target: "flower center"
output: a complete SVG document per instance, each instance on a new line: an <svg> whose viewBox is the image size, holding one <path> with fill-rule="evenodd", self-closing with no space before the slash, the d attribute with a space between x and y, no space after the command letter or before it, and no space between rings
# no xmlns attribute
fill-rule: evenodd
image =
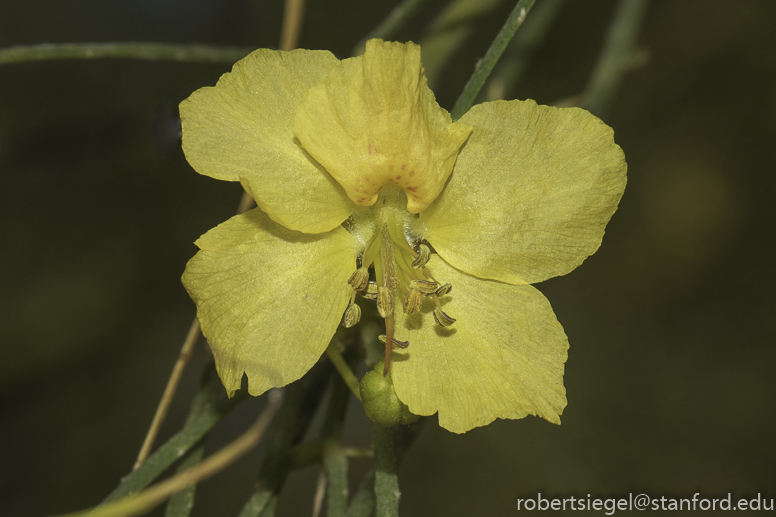
<svg viewBox="0 0 776 517"><path fill-rule="evenodd" d="M353 216L349 230L360 237L365 243L359 262L359 268L351 275L349 282L354 290L350 303L343 318L343 326L350 328L358 322L361 312L359 306L355 304L356 294L375 301L380 315L385 321L386 333L378 337L386 345L384 375L388 373L392 350L406 348L410 343L396 339L394 312L397 302L401 300L402 310L409 315L420 312L424 298L432 298L435 304L433 315L437 324L443 327L451 326L456 320L442 310L438 297L450 294L452 285L440 283L426 266L432 252L431 246L411 228L416 217L406 210L406 197L399 189L383 188L377 202L369 209ZM370 269L374 270L374 280L370 279Z"/></svg>

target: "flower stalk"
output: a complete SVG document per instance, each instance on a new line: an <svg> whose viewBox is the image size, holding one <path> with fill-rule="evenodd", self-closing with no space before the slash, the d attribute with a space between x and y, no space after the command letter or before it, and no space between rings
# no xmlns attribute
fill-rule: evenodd
<svg viewBox="0 0 776 517"><path fill-rule="evenodd" d="M648 0L621 0L616 9L613 22L609 27L604 48L601 53L588 83L585 93L584 107L594 114L600 117L604 116L619 87L625 72L630 68L633 62L635 45L648 5Z"/></svg>
<svg viewBox="0 0 776 517"><path fill-rule="evenodd" d="M375 480L374 487L376 499L376 517L398 517L398 507L400 494L398 485L397 464L393 430L374 422L373 427L373 440L375 451Z"/></svg>
<svg viewBox="0 0 776 517"><path fill-rule="evenodd" d="M201 385L192 402L188 417L183 428L155 452L138 468L125 477L119 486L111 492L103 502L105 504L138 492L147 486L171 465L180 458L181 453L191 449L222 419L240 402L244 399L247 393L241 390L231 399L227 398L222 385L212 364L206 369Z"/></svg>
<svg viewBox="0 0 776 517"><path fill-rule="evenodd" d="M204 45L126 42L103 43L44 44L25 46L18 46L0 49L0 65L7 64L47 60L119 58L160 61L192 62L229 65L249 54L254 48Z"/></svg>
<svg viewBox="0 0 776 517"><path fill-rule="evenodd" d="M465 86L451 111L452 120L456 121L469 110L493 69L516 32L523 22L536 0L519 0L505 23Z"/></svg>
<svg viewBox="0 0 776 517"><path fill-rule="evenodd" d="M332 363L350 391L360 402L361 398L359 387L359 382L344 359L339 349L340 344L336 341L332 340L326 350L326 353Z"/></svg>

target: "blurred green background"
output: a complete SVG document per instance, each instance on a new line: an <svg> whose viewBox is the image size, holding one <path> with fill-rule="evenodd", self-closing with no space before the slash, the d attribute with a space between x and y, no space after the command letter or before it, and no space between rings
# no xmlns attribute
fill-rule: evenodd
<svg viewBox="0 0 776 517"><path fill-rule="evenodd" d="M650 3L638 41L638 66L627 74L605 117L629 162L629 185L598 252L570 275L538 285L552 303L571 343L565 379L569 403L559 427L534 418L497 422L461 436L427 425L400 470L401 515L515 515L517 497L626 496L629 492L680 497L776 495L776 380L776 152L776 3L766 0L655 0ZM33 62L0 67L0 514L26 516L60 513L94 505L130 470L195 310L178 280L198 236L234 213L241 187L199 176L189 167L175 141L176 105L198 87L212 85L230 66L126 60ZM149 41L277 47L283 10L281 0L28 0L0 2L0 47L39 43ZM569 1L563 6L510 97L552 103L584 92L617 3ZM300 47L330 50L342 57L397 4L394 0L308 0ZM433 81L439 104L449 109L514 3L505 0L471 23L468 39ZM261 452L257 450L199 488L194 515L237 515L252 486ZM318 471L310 468L292 474L280 503L278 515L309 515ZM201 342L162 432L162 440L179 429L208 353ZM209 451L228 443L255 417L258 401L244 403L212 434ZM430 22L448 2L429 0L396 39L422 41ZM346 443L368 445L371 431L361 409L353 406L348 420ZM371 463L352 460L353 488Z"/></svg>

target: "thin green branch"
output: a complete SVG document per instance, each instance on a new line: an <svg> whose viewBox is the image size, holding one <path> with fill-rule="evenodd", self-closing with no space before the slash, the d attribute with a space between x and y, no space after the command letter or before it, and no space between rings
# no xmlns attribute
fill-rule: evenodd
<svg viewBox="0 0 776 517"><path fill-rule="evenodd" d="M532 10L530 18L516 35L508 46L499 63L491 75L486 88L487 93L483 100L491 100L512 98L516 87L536 50L543 42L547 33L557 17L565 0L541 0ZM482 92L478 98L484 98Z"/></svg>
<svg viewBox="0 0 776 517"><path fill-rule="evenodd" d="M648 0L621 0L617 7L612 23L608 30L605 45L600 55L585 91L585 99L583 106L594 114L600 117L604 116L620 85L625 72L632 66L635 50L635 46L648 4Z"/></svg>
<svg viewBox="0 0 776 517"><path fill-rule="evenodd" d="M469 110L488 77L514 35L524 21L535 0L519 0L505 23L467 83L451 111L453 121L457 120Z"/></svg>
<svg viewBox="0 0 776 517"><path fill-rule="evenodd" d="M399 492L397 468L397 460L395 452L394 435L393 430L374 422L373 427L373 439L375 451L375 479L374 488L376 499L376 517L398 517Z"/></svg>
<svg viewBox="0 0 776 517"><path fill-rule="evenodd" d="M443 10L431 22L427 28L426 33L419 42L422 49L422 59L428 83L432 90L436 89L437 82L443 70L456 55L460 48L475 30L477 21L487 16L498 8L504 0L451 0Z"/></svg>
<svg viewBox="0 0 776 517"><path fill-rule="evenodd" d="M324 471L326 475L327 487L326 496L327 494L327 517L345 517L347 509L348 495L348 464L347 459L340 446L336 440L328 440L324 443L323 456Z"/></svg>
<svg viewBox="0 0 776 517"><path fill-rule="evenodd" d="M27 46L19 46L0 49L0 65L44 60L77 59L122 58L161 61L195 62L217 64L232 64L251 52L253 48L188 44L145 43L126 42L106 43L46 44Z"/></svg>
<svg viewBox="0 0 776 517"><path fill-rule="evenodd" d="M79 512L72 513L60 517L129 517L146 513L177 492L189 486L205 479L219 472L249 451L261 440L264 432L276 414L282 400L282 391L270 396L268 403L261 412L255 423L238 438L196 466L140 492L98 507Z"/></svg>
<svg viewBox="0 0 776 517"><path fill-rule="evenodd" d="M370 517L374 511L376 503L375 490L375 470L371 470L363 479L353 497L349 508L346 517ZM407 452L418 435L424 424L429 421L429 418L423 417L417 422L408 426L399 425L393 428L395 455L397 459L397 463L400 465Z"/></svg>
<svg viewBox="0 0 776 517"><path fill-rule="evenodd" d="M340 444L343 422L345 418L350 397L349 387L346 383L348 379L342 379L333 375L332 380L328 407L320 434L323 445L322 454L323 469L326 475L327 517L345 517L347 509L348 497L348 460ZM346 354L347 360L343 357L339 357L350 376L355 379L350 368L355 365L357 359L351 348L350 353Z"/></svg>
<svg viewBox="0 0 776 517"><path fill-rule="evenodd" d="M383 21L356 44L352 51L352 56L357 56L363 53L366 41L375 38L386 40L391 39L397 32L401 30L417 11L426 0L405 0L395 7Z"/></svg>
<svg viewBox="0 0 776 517"><path fill-rule="evenodd" d="M375 508L375 495L374 491L375 483L375 471L371 470L362 480L356 492L353 497L347 512L346 517L367 517L371 516Z"/></svg>
<svg viewBox="0 0 776 517"><path fill-rule="evenodd" d="M286 388L284 404L268 430L265 442L266 451L254 490L240 513L240 517L255 517L272 515L274 506L277 502L279 492L294 464L294 448L300 441L312 418L325 390L325 386L333 372L328 362L319 362L307 375Z"/></svg>
<svg viewBox="0 0 776 517"><path fill-rule="evenodd" d="M350 458L374 458L374 451L372 448L350 447L343 447L342 451L345 455Z"/></svg>
<svg viewBox="0 0 776 517"><path fill-rule="evenodd" d="M326 350L327 355L334 366L349 389L356 397L360 401L361 399L359 382L343 358L339 348L339 343L334 340L332 340Z"/></svg>
<svg viewBox="0 0 776 517"><path fill-rule="evenodd" d="M172 496L168 502L165 511L165 517L189 517L193 508L196 489L197 484L192 484ZM176 470L176 474L180 474L194 467L200 463L204 455L204 440L202 440L192 449L186 455Z"/></svg>
<svg viewBox="0 0 776 517"><path fill-rule="evenodd" d="M213 365L205 371L201 385L192 402L187 420L183 428L154 453L139 467L124 478L118 487L112 491L102 503L105 504L138 492L150 484L165 470L189 450L246 396L245 390L238 392L232 399L228 398Z"/></svg>

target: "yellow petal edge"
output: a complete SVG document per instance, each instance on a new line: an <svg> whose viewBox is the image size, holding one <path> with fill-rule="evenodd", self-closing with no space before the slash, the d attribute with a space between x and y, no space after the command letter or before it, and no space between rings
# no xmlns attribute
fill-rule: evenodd
<svg viewBox="0 0 776 517"><path fill-rule="evenodd" d="M183 149L188 161L197 172L220 180L240 181L261 208L275 221L290 229L311 233L327 231L337 227L351 214L355 207L337 182L300 147L292 132L294 114L308 88L322 80L339 62L330 52L302 50L287 52L259 49L235 64L231 73L223 74L216 86L199 89L181 103Z"/></svg>
<svg viewBox="0 0 776 517"><path fill-rule="evenodd" d="M420 47L412 43L407 44L369 40L362 56L345 60L333 69L325 80L311 88L297 110L293 131L304 147L342 186L350 199L358 205L370 206L376 201L380 187L390 182L400 186L408 196L407 210L413 213L421 212L437 197L450 174L460 148L472 129L464 123L451 123L450 115L438 105L427 83L420 60Z"/></svg>
<svg viewBox="0 0 776 517"><path fill-rule="evenodd" d="M474 128L471 136L459 154L455 168L442 194L419 218L426 229L425 236L448 263L470 274L515 284L530 284L569 273L600 247L606 225L615 211L625 188L627 167L622 149L614 143L613 130L587 111L576 108L557 108L538 105L532 101L496 101L475 106L460 119Z"/></svg>
<svg viewBox="0 0 776 517"><path fill-rule="evenodd" d="M399 358L395 353L391 368L396 393L415 415L428 415L438 412L439 425L453 432L460 433L488 424L497 418L516 419L535 414L557 425L566 403L565 390L563 386L564 365L567 358L568 340L547 299L533 286L516 286L494 281L482 280L455 270L433 255L428 267L439 278L443 278L454 286L452 295L442 298L443 309L458 320L452 327L442 328L434 324L432 313L435 304L428 298L420 313L408 316L397 310L397 339L411 343Z"/></svg>
<svg viewBox="0 0 776 517"><path fill-rule="evenodd" d="M311 368L324 352L340 321L352 291L347 281L356 265L356 243L353 237L341 227L325 234L310 235L288 230L270 220L260 209L256 209L232 218L202 236L196 243L200 250L188 263L182 281L197 306L197 316L215 357L216 367L229 396L239 389L244 372L248 377L250 394L258 395L273 387L283 386L300 378Z"/></svg>

